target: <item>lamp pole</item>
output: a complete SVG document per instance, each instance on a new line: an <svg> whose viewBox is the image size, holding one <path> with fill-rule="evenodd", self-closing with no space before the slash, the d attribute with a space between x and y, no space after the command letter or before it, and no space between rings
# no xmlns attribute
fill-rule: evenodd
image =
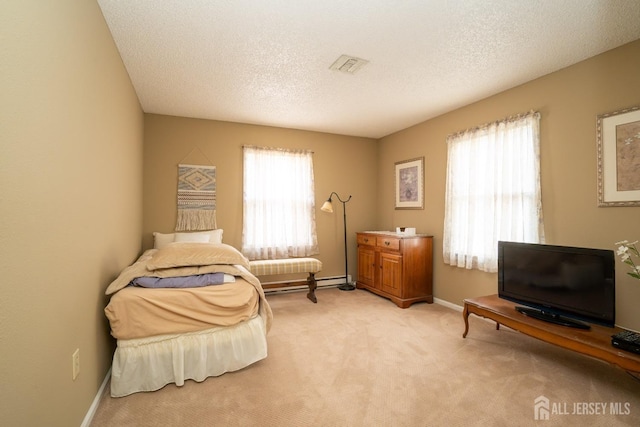
<svg viewBox="0 0 640 427"><path fill-rule="evenodd" d="M345 284L338 286L338 289L348 291L356 289L349 281L348 276L348 262L347 239L347 233L346 210L346 203L350 201L352 196L350 195L346 200L342 200L336 192L331 192L328 202L330 205L332 201L332 196L335 195L338 200L343 204L343 212L344 234L344 247L345 269Z"/></svg>

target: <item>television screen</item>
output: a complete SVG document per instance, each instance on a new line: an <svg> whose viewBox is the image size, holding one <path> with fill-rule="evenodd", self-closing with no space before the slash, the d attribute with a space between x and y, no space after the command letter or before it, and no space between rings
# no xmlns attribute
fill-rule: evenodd
<svg viewBox="0 0 640 427"><path fill-rule="evenodd" d="M500 241L498 245L498 285L499 297L532 307L552 316L564 316L614 327L615 317L615 262L613 250L608 250Z"/></svg>

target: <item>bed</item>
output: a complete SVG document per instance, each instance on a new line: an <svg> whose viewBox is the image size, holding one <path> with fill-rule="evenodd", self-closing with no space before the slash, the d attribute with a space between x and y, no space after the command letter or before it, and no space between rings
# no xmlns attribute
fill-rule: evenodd
<svg viewBox="0 0 640 427"><path fill-rule="evenodd" d="M111 396L120 397L143 391L155 391L172 382L181 387L188 378L197 381L247 367L267 356L267 334L271 324L272 314L259 281L249 270L248 260L235 248L217 241L196 240L196 233L188 233L191 240L180 240L174 236L172 241L163 242L157 235L155 247L146 251L130 266L124 269L105 291L111 298L105 309L113 337L118 340L112 363L111 382Z"/></svg>

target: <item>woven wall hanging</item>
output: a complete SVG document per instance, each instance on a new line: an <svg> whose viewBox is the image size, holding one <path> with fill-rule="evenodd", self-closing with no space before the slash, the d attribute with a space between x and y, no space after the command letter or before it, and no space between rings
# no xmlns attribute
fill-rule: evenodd
<svg viewBox="0 0 640 427"><path fill-rule="evenodd" d="M216 166L210 166L179 164L177 200L177 214L176 231L186 231L207 230L216 229Z"/></svg>

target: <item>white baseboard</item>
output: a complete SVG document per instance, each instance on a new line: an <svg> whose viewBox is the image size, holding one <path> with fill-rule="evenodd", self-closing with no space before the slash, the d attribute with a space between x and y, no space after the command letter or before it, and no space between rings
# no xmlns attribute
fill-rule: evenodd
<svg viewBox="0 0 640 427"><path fill-rule="evenodd" d="M89 427L94 417L107 384L109 379L111 375L111 369L109 369L106 376L101 385L81 425L81 427Z"/></svg>
<svg viewBox="0 0 640 427"><path fill-rule="evenodd" d="M434 298L434 303L450 308L457 311L461 312L463 311L463 307L438 298Z"/></svg>
<svg viewBox="0 0 640 427"><path fill-rule="evenodd" d="M291 285L267 289L264 290L265 294L280 292L284 293L285 292L308 291L308 287L306 279L302 280L289 281L286 283L300 283L300 285ZM332 276L330 277L326 277L316 278L317 289L320 289L334 287L344 284L345 282L344 276ZM263 285L278 284L282 282L262 282ZM351 283L352 276L349 274L349 283Z"/></svg>

